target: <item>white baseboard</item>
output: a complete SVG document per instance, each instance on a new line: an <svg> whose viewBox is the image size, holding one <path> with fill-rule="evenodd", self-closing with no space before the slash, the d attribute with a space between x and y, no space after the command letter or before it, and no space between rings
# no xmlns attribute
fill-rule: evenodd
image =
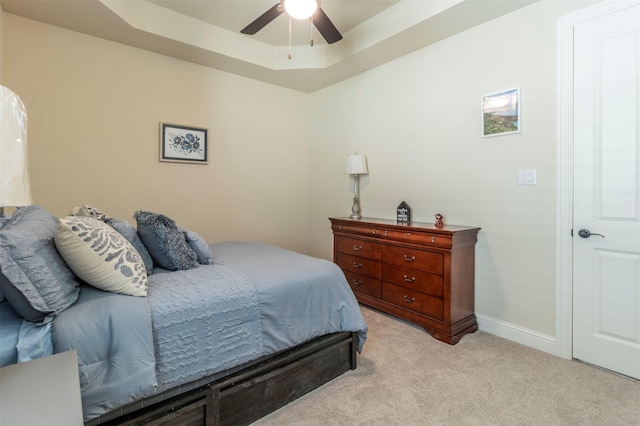
<svg viewBox="0 0 640 426"><path fill-rule="evenodd" d="M538 350L555 355L557 350L557 345L555 337L534 331L506 322L493 318L481 315L476 313L479 330L495 335Z"/></svg>

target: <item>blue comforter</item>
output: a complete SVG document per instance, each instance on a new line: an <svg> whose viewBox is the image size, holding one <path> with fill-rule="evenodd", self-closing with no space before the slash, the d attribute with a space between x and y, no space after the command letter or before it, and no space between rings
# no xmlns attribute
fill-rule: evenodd
<svg viewBox="0 0 640 426"><path fill-rule="evenodd" d="M367 328L356 300L339 268L331 262L303 255L266 244L249 242L226 242L211 245L216 263L185 271L170 272L158 269L149 278L149 291L147 299L102 292L85 285L77 303L59 315L54 322L53 337L56 353L73 348L78 351L84 415L86 421L124 404L281 351L322 335L343 331L358 332L358 352L363 349Z"/></svg>

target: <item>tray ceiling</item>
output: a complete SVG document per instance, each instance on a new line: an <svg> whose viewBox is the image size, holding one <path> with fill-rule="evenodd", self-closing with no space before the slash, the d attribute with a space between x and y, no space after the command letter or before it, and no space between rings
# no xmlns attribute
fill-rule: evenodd
<svg viewBox="0 0 640 426"><path fill-rule="evenodd" d="M275 4L276 0L0 0L0 5L5 12L218 69L305 92L312 92L404 55L435 42L540 0L323 0L320 5L345 38L328 46L308 21L292 21L292 58L288 59L289 45L289 19L285 12L252 37L239 31ZM313 48L309 43L313 36Z"/></svg>

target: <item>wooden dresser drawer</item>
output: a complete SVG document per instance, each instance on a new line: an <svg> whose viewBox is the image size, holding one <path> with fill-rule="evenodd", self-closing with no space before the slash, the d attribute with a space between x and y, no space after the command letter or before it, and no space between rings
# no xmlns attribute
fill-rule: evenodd
<svg viewBox="0 0 640 426"><path fill-rule="evenodd" d="M403 307L439 320L443 320L443 299L407 289L406 288L383 282L381 288L381 298L395 305Z"/></svg>
<svg viewBox="0 0 640 426"><path fill-rule="evenodd" d="M383 265L382 280L390 283L404 287L408 289L418 291L439 297L443 297L443 276L408 268L403 268L391 265Z"/></svg>
<svg viewBox="0 0 640 426"><path fill-rule="evenodd" d="M354 222L351 224L343 224L332 226L332 230L335 232L339 232L346 233L350 235L377 236L382 235L383 231L379 230L376 226L370 226L364 225L359 222Z"/></svg>
<svg viewBox="0 0 640 426"><path fill-rule="evenodd" d="M345 271L345 276L349 284L353 291L364 293L372 296L377 298L381 298L381 284L380 280L375 279L347 271Z"/></svg>
<svg viewBox="0 0 640 426"><path fill-rule="evenodd" d="M382 256L382 245L377 243L356 239L340 237L341 238L337 238L337 251L342 253L354 255L360 257L376 260L380 260Z"/></svg>
<svg viewBox="0 0 640 426"><path fill-rule="evenodd" d="M435 274L443 274L444 268L444 255L441 253L407 248L396 246L384 246L382 257L383 262L401 267L406 267L423 271Z"/></svg>
<svg viewBox="0 0 640 426"><path fill-rule="evenodd" d="M395 241L399 241L413 243L422 245L439 247L444 248L452 248L452 240L450 236L442 235L421 233L413 232L409 230L405 231L386 230L382 233L383 237L391 239Z"/></svg>
<svg viewBox="0 0 640 426"><path fill-rule="evenodd" d="M380 280L382 275L382 265L379 261L351 255L343 253L337 253L336 262L343 271L350 271L354 273L371 277Z"/></svg>

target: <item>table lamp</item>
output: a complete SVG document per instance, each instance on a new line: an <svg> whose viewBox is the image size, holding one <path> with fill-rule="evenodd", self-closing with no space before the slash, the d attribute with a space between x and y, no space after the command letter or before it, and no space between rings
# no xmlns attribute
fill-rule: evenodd
<svg viewBox="0 0 640 426"><path fill-rule="evenodd" d="M361 218L361 212L359 200L359 176L368 174L367 160L365 155L356 153L347 156L346 173L352 175L354 179L354 194L351 218L356 220Z"/></svg>

